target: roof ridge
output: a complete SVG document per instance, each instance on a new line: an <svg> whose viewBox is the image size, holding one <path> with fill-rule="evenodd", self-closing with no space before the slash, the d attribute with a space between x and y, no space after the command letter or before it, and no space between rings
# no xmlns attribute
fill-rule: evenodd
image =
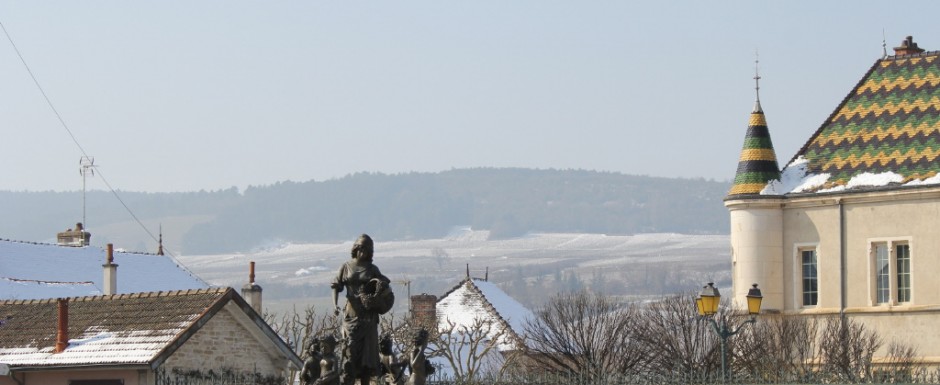
<svg viewBox="0 0 940 385"><path fill-rule="evenodd" d="M7 280L15 282L32 282L39 283L62 284L94 284L94 281L63 281L43 280L29 279L25 279L10 277L0 277L0 279Z"/></svg>
<svg viewBox="0 0 940 385"><path fill-rule="evenodd" d="M231 287L223 286L197 289L186 289L167 291L159 291L123 293L108 295L99 295L68 297L63 298L75 302L89 302L101 300L119 300L143 298L154 298L209 294L224 294L233 289ZM43 299L5 300L0 300L0 304L29 304L52 303L56 302L60 298L41 298Z"/></svg>
<svg viewBox="0 0 940 385"><path fill-rule="evenodd" d="M23 244L46 246L75 249L88 248L95 248L104 251L105 249L100 246L95 246L91 245L78 247L74 246L60 245L56 243L43 242L19 240L3 238L0 238L0 241ZM127 254L142 255L159 256L158 254L144 251L130 251L118 248L113 251L116 253Z"/></svg>
<svg viewBox="0 0 940 385"><path fill-rule="evenodd" d="M881 60L899 60L903 59L923 57L932 56L936 56L940 55L940 50L936 50L934 51L926 51L918 53L909 54L901 55L889 55L882 58Z"/></svg>
<svg viewBox="0 0 940 385"><path fill-rule="evenodd" d="M888 58L882 58L875 61L865 73L827 117L794 155L782 168L785 169L807 151L809 147L817 136L821 134L823 130L827 127L829 123L842 109L855 94L857 90L861 87L882 62L888 60ZM930 51L934 53L939 51Z"/></svg>

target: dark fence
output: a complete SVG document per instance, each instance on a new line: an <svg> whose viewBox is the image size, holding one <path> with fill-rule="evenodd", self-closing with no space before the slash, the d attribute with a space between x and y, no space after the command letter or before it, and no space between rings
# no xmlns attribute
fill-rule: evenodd
<svg viewBox="0 0 940 385"><path fill-rule="evenodd" d="M940 384L940 373L935 369L922 369L911 372L874 373L870 376L852 379L836 374L819 372L807 373L799 377L790 375L734 376L726 380L719 376L686 375L677 373L670 376L617 375L601 376L590 376L574 374L552 374L548 373L538 374L491 376L485 376L469 381L440 376L429 378L428 385L623 385L668 385L691 384L709 385L726 384L836 384Z"/></svg>
<svg viewBox="0 0 940 385"><path fill-rule="evenodd" d="M155 385L283 385L289 382L282 377L266 376L259 373L247 372L242 372L234 370L208 371L174 369L169 371L161 369L157 369Z"/></svg>

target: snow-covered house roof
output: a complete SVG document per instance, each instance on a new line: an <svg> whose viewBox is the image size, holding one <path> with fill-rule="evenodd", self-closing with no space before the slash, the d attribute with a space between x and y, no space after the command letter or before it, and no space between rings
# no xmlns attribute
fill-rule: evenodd
<svg viewBox="0 0 940 385"><path fill-rule="evenodd" d="M17 370L134 366L156 368L205 325L214 316L225 309L254 324L273 346L297 366L301 361L292 351L246 302L231 287L182 291L124 294L108 296L76 297L68 299L68 346L58 354L54 352L57 339L57 299L0 301L0 361Z"/></svg>
<svg viewBox="0 0 940 385"><path fill-rule="evenodd" d="M0 299L33 299L98 295L103 293L103 274L102 265L106 259L106 250L96 247L70 247L47 244L0 240ZM118 264L117 277L117 288L119 293L206 289L208 285L169 257L160 255L114 251L114 263Z"/></svg>
<svg viewBox="0 0 940 385"><path fill-rule="evenodd" d="M769 137L763 138L767 145L755 150L748 145L756 143L749 130L739 163L738 176L729 197L745 195L762 196L779 196L879 189L891 189L940 184L940 68L940 51L924 52L909 36L895 51L895 56L886 56L876 61L868 71L783 169L782 175L767 179L755 171L771 174L769 156L755 157L760 154L772 154ZM768 167L760 167L759 161L763 161Z"/></svg>
<svg viewBox="0 0 940 385"><path fill-rule="evenodd" d="M495 323L500 327L492 329L494 334L501 330L505 330L509 332L507 336L499 345L500 350L507 350L516 347L516 343L521 342L526 321L534 317L533 313L494 284L486 280L475 278L466 278L440 298L435 306L440 329L448 328L448 321L458 326L470 327L478 320L490 321Z"/></svg>

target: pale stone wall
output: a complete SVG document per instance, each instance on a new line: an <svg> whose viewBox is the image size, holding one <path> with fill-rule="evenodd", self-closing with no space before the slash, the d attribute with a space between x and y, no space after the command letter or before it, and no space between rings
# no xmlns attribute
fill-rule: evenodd
<svg viewBox="0 0 940 385"><path fill-rule="evenodd" d="M728 205L731 217L732 275L733 288L729 294L739 307L746 309L745 296L753 283L757 283L762 291L764 309L782 310L784 282L783 275L783 213L781 199L752 201L741 205Z"/></svg>
<svg viewBox="0 0 940 385"><path fill-rule="evenodd" d="M778 265L781 270L780 310L788 314L811 315L836 315L842 311L842 287L841 272L842 234L840 219L845 224L845 313L875 330L888 342L894 341L916 347L923 358L933 363L940 363L940 336L935 332L940 326L940 279L936 278L940 265L940 187L907 190L788 198L780 204L782 214L780 231L774 229L767 200L738 200L726 202L732 221L731 237L734 256L734 301L742 301L752 280L763 272L766 282L753 281L760 284L765 297L765 309L777 309L778 299L773 280L773 269L760 264L776 263L766 257L773 254L772 246L779 242L782 257ZM878 242L901 242L910 245L911 269L911 302L878 304L875 298L875 270L872 244ZM819 292L818 305L803 306L800 255L801 249L816 249Z"/></svg>
<svg viewBox="0 0 940 385"><path fill-rule="evenodd" d="M265 346L227 310L223 309L214 316L193 336L187 341L161 366L168 371L177 368L188 370L215 371L226 368L240 371L257 372L264 375L279 376L286 376L287 361L271 354L270 347Z"/></svg>

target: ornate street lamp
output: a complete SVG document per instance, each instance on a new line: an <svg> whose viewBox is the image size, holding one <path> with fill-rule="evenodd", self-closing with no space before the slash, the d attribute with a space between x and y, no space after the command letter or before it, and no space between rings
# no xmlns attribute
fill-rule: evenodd
<svg viewBox="0 0 940 385"><path fill-rule="evenodd" d="M729 373L727 359L727 339L736 334L746 325L756 322L756 315L759 315L762 296L757 284L753 284L747 295L748 314L752 316L736 327L729 327L725 318L722 318L720 325L712 316L717 314L720 301L720 294L717 288L710 281L702 290L696 300L696 305L699 317L708 319L712 325L713 329L720 338L721 356L721 370L724 382L727 382Z"/></svg>
<svg viewBox="0 0 940 385"><path fill-rule="evenodd" d="M750 315L755 316L759 314L761 305L762 298L762 294L756 283L754 283L746 296L747 300L748 311Z"/></svg>

